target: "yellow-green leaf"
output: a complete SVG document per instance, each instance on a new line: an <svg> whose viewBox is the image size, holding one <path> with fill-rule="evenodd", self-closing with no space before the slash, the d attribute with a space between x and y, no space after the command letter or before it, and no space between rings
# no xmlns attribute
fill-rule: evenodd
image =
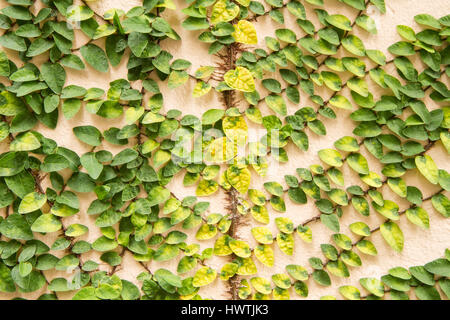
<svg viewBox="0 0 450 320"><path fill-rule="evenodd" d="M418 169L425 178L433 184L437 184L439 180L439 174L437 166L433 160L429 155L425 155L423 156L419 156L415 158L415 162Z"/></svg>
<svg viewBox="0 0 450 320"><path fill-rule="evenodd" d="M247 258L251 256L251 251L250 247L245 241L237 240L232 240L229 242L229 246L233 252L235 254L239 257L243 258Z"/></svg>
<svg viewBox="0 0 450 320"><path fill-rule="evenodd" d="M235 70L230 70L224 75L224 79L227 85L232 88L240 91L247 92L251 92L255 91L255 84L254 79L251 73L247 68L238 66Z"/></svg>
<svg viewBox="0 0 450 320"><path fill-rule="evenodd" d="M256 258L263 264L269 267L273 267L274 265L274 253L271 247L267 245L263 244L264 245L259 245L255 248L254 253Z"/></svg>
<svg viewBox="0 0 450 320"><path fill-rule="evenodd" d="M256 227L251 229L251 231L254 238L260 243L265 244L269 244L273 243L273 236L270 230L271 229L269 229L265 227Z"/></svg>
<svg viewBox="0 0 450 320"><path fill-rule="evenodd" d="M241 167L237 165L233 165L228 168L226 172L226 176L228 181L239 193L243 194L247 193L247 191L250 185L251 178L251 174L249 170L245 167Z"/></svg>
<svg viewBox="0 0 450 320"><path fill-rule="evenodd" d="M213 282L216 279L217 273L216 271L208 267L203 267L198 270L194 276L192 284L195 287L201 287L206 286Z"/></svg>
<svg viewBox="0 0 450 320"><path fill-rule="evenodd" d="M403 250L404 242L404 238L403 233L399 226L395 223L391 221L387 221L380 226L380 230L383 237L386 241L395 251L400 252Z"/></svg>
<svg viewBox="0 0 450 320"><path fill-rule="evenodd" d="M232 2L228 0L220 0L215 3L215 4L212 9L211 16L210 20L212 24L216 24L220 22L227 22L232 20L238 15L240 10L238 6Z"/></svg>
<svg viewBox="0 0 450 320"><path fill-rule="evenodd" d="M18 212L21 214L29 213L35 211L39 209L45 204L47 200L47 195L36 192L32 192L32 193L27 194L22 200L19 206Z"/></svg>

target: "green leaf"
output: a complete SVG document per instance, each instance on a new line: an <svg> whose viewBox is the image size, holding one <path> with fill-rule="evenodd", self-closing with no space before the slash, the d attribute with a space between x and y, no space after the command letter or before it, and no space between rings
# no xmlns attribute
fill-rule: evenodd
<svg viewBox="0 0 450 320"><path fill-rule="evenodd" d="M442 259L437 259L428 263L424 266L427 271L433 274L438 276L447 277L447 279L450 275L450 261L446 259L440 258Z"/></svg>
<svg viewBox="0 0 450 320"><path fill-rule="evenodd" d="M330 15L326 16L326 21L330 24L334 26L339 29L346 31L351 31L352 29L351 24L352 24L350 20L346 17L344 15L338 14L333 14L335 15Z"/></svg>
<svg viewBox="0 0 450 320"><path fill-rule="evenodd" d="M320 218L322 223L334 232L339 232L340 230L340 226L338 217L334 214L321 214Z"/></svg>
<svg viewBox="0 0 450 320"><path fill-rule="evenodd" d="M77 99L68 99L63 102L62 109L64 115L66 119L70 119L74 117L77 114L81 107L81 100Z"/></svg>
<svg viewBox="0 0 450 320"><path fill-rule="evenodd" d="M24 240L28 241L33 239L33 235L30 226L23 216L18 214L12 214L5 219L1 221L0 226L0 232L6 237L11 239Z"/></svg>
<svg viewBox="0 0 450 320"><path fill-rule="evenodd" d="M296 35L292 30L288 29L278 29L274 31L276 36L279 40L289 43L291 43L295 44L297 40L296 39Z"/></svg>
<svg viewBox="0 0 450 320"><path fill-rule="evenodd" d="M100 178L99 177L103 170L103 166L97 159L95 153L91 152L84 154L80 159L82 165L86 170L91 178L94 179Z"/></svg>
<svg viewBox="0 0 450 320"><path fill-rule="evenodd" d="M416 41L416 38L414 30L408 26L402 25L397 25L397 31L400 36L409 41Z"/></svg>
<svg viewBox="0 0 450 320"><path fill-rule="evenodd" d="M66 73L64 69L61 65L57 63L53 64L47 62L42 65L41 70L41 74L44 80L48 86L54 93L59 94L62 92L62 88L64 87L66 79Z"/></svg>
<svg viewBox="0 0 450 320"><path fill-rule="evenodd" d="M350 35L343 39L342 40L342 45L346 50L355 55L360 56L365 56L365 48L364 44L361 39L356 36L352 35Z"/></svg>
<svg viewBox="0 0 450 320"><path fill-rule="evenodd" d="M331 90L336 91L340 91L342 87L342 82L338 75L334 73L325 71L324 71L320 73L322 74L321 75L324 81L324 82Z"/></svg>
<svg viewBox="0 0 450 320"><path fill-rule="evenodd" d="M202 124L207 125L213 124L220 120L223 116L225 113L225 111L221 109L209 109L209 110L205 112L202 116Z"/></svg>
<svg viewBox="0 0 450 320"><path fill-rule="evenodd" d="M93 44L88 44L88 45L81 47L80 51L85 61L90 65L96 70L102 72L107 72L109 68L108 61L105 52L99 47Z"/></svg>
<svg viewBox="0 0 450 320"><path fill-rule="evenodd" d="M420 207L416 207L414 208L410 208L405 211L406 215L409 221L425 229L429 229L429 217L427 211Z"/></svg>
<svg viewBox="0 0 450 320"><path fill-rule="evenodd" d="M183 21L182 26L187 30L198 30L205 29L209 27L209 24L206 18L200 18L192 17L188 17L187 19Z"/></svg>
<svg viewBox="0 0 450 320"><path fill-rule="evenodd" d="M4 47L15 51L24 52L27 50L27 46L24 38L18 36L13 33L6 33L1 36L0 37L0 45Z"/></svg>
<svg viewBox="0 0 450 320"><path fill-rule="evenodd" d="M327 272L323 270L315 270L312 275L313 279L320 285L325 286L330 286L331 284L331 280Z"/></svg>
<svg viewBox="0 0 450 320"><path fill-rule="evenodd" d="M100 131L95 127L91 126L80 126L78 127L74 127L73 130L75 136L83 142L93 146L99 146L101 143L101 139L102 135Z"/></svg>
<svg viewBox="0 0 450 320"><path fill-rule="evenodd" d="M411 43L402 41L400 41L388 47L388 51L393 54L395 55L402 56L407 56L414 55L415 53L414 47Z"/></svg>
<svg viewBox="0 0 450 320"><path fill-rule="evenodd" d="M34 57L39 55L51 49L55 44L53 41L41 38L38 38L30 45L26 54L27 57Z"/></svg>
<svg viewBox="0 0 450 320"><path fill-rule="evenodd" d="M432 16L428 14L419 14L414 17L414 19L417 23L422 25L427 26L434 28L440 29L441 27L441 25L437 19L436 19Z"/></svg>
<svg viewBox="0 0 450 320"><path fill-rule="evenodd" d="M15 286L13 278L11 276L11 272L9 268L3 263L0 263L0 291L3 292L15 292L16 290L16 286Z"/></svg>
<svg viewBox="0 0 450 320"><path fill-rule="evenodd" d="M357 153L351 153L347 158L347 164L355 171L360 174L367 174L369 173L369 169L367 160L361 154Z"/></svg>

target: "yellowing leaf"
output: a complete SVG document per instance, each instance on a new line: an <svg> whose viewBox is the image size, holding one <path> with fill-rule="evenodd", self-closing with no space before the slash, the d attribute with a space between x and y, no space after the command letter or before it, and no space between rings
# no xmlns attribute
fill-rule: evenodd
<svg viewBox="0 0 450 320"><path fill-rule="evenodd" d="M273 236L270 230L271 229L269 229L265 227L254 227L256 228L252 228L251 232L254 237L259 243L266 244L271 244L273 241Z"/></svg>
<svg viewBox="0 0 450 320"><path fill-rule="evenodd" d="M201 240L207 240L213 238L217 233L217 227L213 226L215 225L203 224L199 229L196 234L196 239Z"/></svg>
<svg viewBox="0 0 450 320"><path fill-rule="evenodd" d="M297 227L297 232L300 237L303 241L307 243L311 243L312 241L312 232L309 226L301 226L301 225Z"/></svg>
<svg viewBox="0 0 450 320"><path fill-rule="evenodd" d="M194 98L195 97L200 97L208 93L211 89L212 88L211 85L202 81L199 81L195 86L192 94Z"/></svg>
<svg viewBox="0 0 450 320"><path fill-rule="evenodd" d="M133 107L131 107L127 109L125 113L125 119L127 124L129 125L135 122L143 115L145 110L144 109L143 107L139 107L135 108Z"/></svg>
<svg viewBox="0 0 450 320"><path fill-rule="evenodd" d="M237 240L233 240L229 242L229 246L233 252L235 254L239 257L243 258L247 258L251 256L251 250L249 246L245 241Z"/></svg>
<svg viewBox="0 0 450 320"><path fill-rule="evenodd" d="M244 20L240 20L234 27L235 31L231 34L235 38L236 42L247 44L257 44L258 41L257 36L256 30L252 23L248 21Z"/></svg>
<svg viewBox="0 0 450 320"><path fill-rule="evenodd" d="M152 112L148 112L145 116L142 121L142 124L149 124L163 122L165 119L165 117L157 113Z"/></svg>
<svg viewBox="0 0 450 320"><path fill-rule="evenodd" d="M403 233L399 226L393 222L391 221L387 221L380 226L380 230L383 237L386 241L395 251L400 252L403 250L404 242L404 238Z"/></svg>
<svg viewBox="0 0 450 320"><path fill-rule="evenodd" d="M252 275L257 273L257 269L255 264L251 258L244 258L240 259L240 261L241 264L236 273L239 275L245 276Z"/></svg>
<svg viewBox="0 0 450 320"><path fill-rule="evenodd" d="M291 233L295 230L294 229L293 223L291 219L286 217L277 217L276 219L275 217L275 222L279 230L283 232L284 233Z"/></svg>
<svg viewBox="0 0 450 320"><path fill-rule="evenodd" d="M10 148L11 151L31 151L37 149L41 146L41 144L34 134L30 132L26 132L26 133L18 135L11 143Z"/></svg>
<svg viewBox="0 0 450 320"><path fill-rule="evenodd" d="M228 181L238 192L242 194L246 194L250 184L251 178L251 174L249 170L245 167L241 167L236 165L233 165L228 168L226 172L226 176Z"/></svg>
<svg viewBox="0 0 450 320"><path fill-rule="evenodd" d="M201 180L197 187L196 191L196 195L199 196L208 196L218 191L219 186L217 182L213 180Z"/></svg>
<svg viewBox="0 0 450 320"><path fill-rule="evenodd" d="M216 271L208 267L203 267L198 270L194 276L192 284L195 287L202 287L207 285L211 283L216 279L217 273Z"/></svg>
<svg viewBox="0 0 450 320"><path fill-rule="evenodd" d="M223 137L214 140L207 148L205 156L205 160L208 162L218 163L222 163L230 160L234 158L237 152L235 145L225 137Z"/></svg>
<svg viewBox="0 0 450 320"><path fill-rule="evenodd" d="M343 109L352 110L353 108L353 107L349 100L345 97L341 95L336 95L328 101L333 106Z"/></svg>
<svg viewBox="0 0 450 320"><path fill-rule="evenodd" d="M27 194L22 200L19 206L18 213L23 214L29 213L35 211L39 209L45 204L47 200L47 196L45 194L41 194L37 192L34 192Z"/></svg>
<svg viewBox="0 0 450 320"><path fill-rule="evenodd" d="M237 268L238 270L238 265L235 263L225 263L221 269L220 275L220 279L224 281L227 281L236 274Z"/></svg>
<svg viewBox="0 0 450 320"><path fill-rule="evenodd" d="M174 2L172 1L174 0L164 0L159 4L155 6L158 7L163 7L173 10L177 9L176 8L176 6Z"/></svg>
<svg viewBox="0 0 450 320"><path fill-rule="evenodd" d="M427 212L427 211L420 207L416 207L414 208L410 208L406 210L406 215L408 219L408 220L422 228L427 229L429 229L429 216Z"/></svg>
<svg viewBox="0 0 450 320"><path fill-rule="evenodd" d="M425 178L433 184L437 184L439 180L439 174L438 169L435 163L432 158L428 155L423 155L425 156L419 156L415 158L415 162L418 169Z"/></svg>
<svg viewBox="0 0 450 320"><path fill-rule="evenodd" d="M264 278L260 277L252 277L250 281L251 285L253 286L255 290L263 294L270 294L272 290L270 281Z"/></svg>
<svg viewBox="0 0 450 320"><path fill-rule="evenodd" d="M212 75L213 71L214 73L215 68L211 66L202 66L195 71L195 77L198 79L203 79L207 78Z"/></svg>
<svg viewBox="0 0 450 320"><path fill-rule="evenodd" d="M339 287L339 291L346 299L353 300L360 300L361 298L360 292L356 287L347 285L349 286L343 286Z"/></svg>
<svg viewBox="0 0 450 320"><path fill-rule="evenodd" d="M239 298L244 300L248 298L252 292L249 284L247 280L248 279L242 279L240 283L240 286L238 292Z"/></svg>
<svg viewBox="0 0 450 320"><path fill-rule="evenodd" d="M225 117L222 122L222 126L226 136L232 141L237 143L239 146L243 146L247 140L248 132L248 127L243 116L233 116L231 117Z"/></svg>
<svg viewBox="0 0 450 320"><path fill-rule="evenodd" d="M323 149L318 152L318 154L320 159L327 164L331 166L338 167L342 166L343 162L343 159L341 154L337 151L333 149Z"/></svg>
<svg viewBox="0 0 450 320"><path fill-rule="evenodd" d="M232 20L238 15L240 10L238 6L232 2L228 0L220 0L215 3L215 4L212 9L211 15L211 19L210 20L212 24L216 24L220 22L227 22Z"/></svg>
<svg viewBox="0 0 450 320"><path fill-rule="evenodd" d="M287 113L287 109L286 104L284 100L281 96L275 94L271 94L265 97L265 101L269 108L270 108L275 112L285 117Z"/></svg>
<svg viewBox="0 0 450 320"><path fill-rule="evenodd" d="M269 267L273 267L274 265L274 253L271 247L267 245L259 245L255 248L254 253L257 259L263 264Z"/></svg>
<svg viewBox="0 0 450 320"><path fill-rule="evenodd" d="M32 232L37 232L48 233L55 232L61 229L62 225L61 223L54 215L50 214L43 214L38 218L36 219L31 227Z"/></svg>
<svg viewBox="0 0 450 320"><path fill-rule="evenodd" d="M220 237L215 241L214 248L214 254L218 256L226 256L232 254L232 251L228 244L232 239L230 236L226 235Z"/></svg>
<svg viewBox="0 0 450 320"><path fill-rule="evenodd" d="M236 0L238 3L245 7L248 7L250 4L250 0Z"/></svg>
<svg viewBox="0 0 450 320"><path fill-rule="evenodd" d="M230 70L224 75L224 79L227 85L232 88L240 91L247 92L251 92L255 91L255 84L254 79L251 73L247 68L238 66L235 70Z"/></svg>
<svg viewBox="0 0 450 320"><path fill-rule="evenodd" d="M277 236L277 243L281 251L282 251L287 255L291 255L293 254L294 244L294 239L292 234L287 234L280 232Z"/></svg>

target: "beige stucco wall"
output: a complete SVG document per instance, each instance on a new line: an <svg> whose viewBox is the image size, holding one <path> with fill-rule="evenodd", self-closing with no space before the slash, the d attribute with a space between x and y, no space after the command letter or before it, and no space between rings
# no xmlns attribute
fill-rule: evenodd
<svg viewBox="0 0 450 320"><path fill-rule="evenodd" d="M371 237L379 252L377 257L362 256L363 266L359 268L350 268L351 277L347 279L332 277L333 285L325 289L309 280L309 299L316 299L325 294L339 296L337 289L340 285L351 284L359 287L358 279L367 276L378 277L386 273L393 266L410 266L423 264L442 255L445 248L450 247L450 220L446 220L433 209L429 201L422 205L430 214L430 230L423 230L411 224L402 216L400 224L405 236L405 247L402 253L396 253L390 249L378 233ZM429 13L438 17L450 13L450 2L446 0L423 1L419 0L387 0L387 14L381 15L375 10L370 11L377 22L378 34L370 36L359 28L354 29L355 34L364 40L366 47L381 50L391 59L386 47L400 39L395 30L396 24L404 24L419 29L412 19L418 13ZM333 147L333 142L344 135L351 135L355 125L349 118L349 111L337 110L338 119L324 121L329 134L321 137L308 132L310 139L310 150L304 153L291 144L287 149L290 160L288 164L269 166L268 177L260 178L253 171L251 187L263 190L262 182L277 181L284 185L284 174L295 174L295 168L318 164L317 150ZM163 14L181 37L182 41L165 40L162 45L177 58L184 58L192 62L191 74L201 65L214 65L218 59L207 54L207 45L196 40L199 32L186 31L180 26L184 16L179 9L186 7L184 0L175 0L177 11L166 10ZM50 130L40 125L37 130L81 155L89 151L89 147L75 138L72 132L74 126L92 124L102 131L114 126L121 128L124 124L123 119L106 120L82 110L73 118L67 121L61 114L56 130ZM282 272L287 264L297 264L308 266L308 258L313 256L322 257L319 244L330 242L332 232L320 223L312 223L313 244L305 244L296 235L294 255L288 258L273 245L276 261L274 268L268 268L256 261L260 276L270 277L273 273ZM201 98L192 98L191 93L195 83L191 80L186 84L174 90L168 90L165 83L160 85L164 96L165 110L176 108L187 114L201 115L209 108L223 108L218 95L212 91ZM87 88L96 87L107 89L110 81L120 78L126 78L126 58L121 64L106 73L100 73L89 67L82 71L69 70L67 84L76 84ZM276 213L268 207L271 218L270 228L277 234L274 218L278 216L290 217L296 225L319 213L311 200L305 205L295 205L286 197L287 210L285 214ZM80 223L89 226L89 233L79 238L92 242L101 235L94 223L95 217L86 215L85 211L93 199L93 195L80 194L81 210L76 216L64 219L64 224ZM349 206L344 211L344 216L341 220L341 232L352 235L347 226L354 221L365 221L372 229L382 223L383 219L373 209L369 218L362 217ZM140 4L140 0L100 0L89 4L99 15L111 8L129 9ZM117 274L122 278L136 282L135 277L144 270L127 252ZM203 298L228 299L227 284L217 279L215 283L199 291ZM431 185L416 172L412 171L405 176L407 184L419 187L426 197L437 191L438 187ZM258 33L260 47L264 47L264 35L273 36L275 29L282 27L265 16L255 23ZM429 152L440 168L450 171L450 165L444 148L439 141ZM341 13L353 20L358 12L345 6L335 0L325 0L328 13ZM251 245L256 245L249 229L258 224L248 216L241 219L238 234L241 239L248 240ZM167 186L180 198L195 194L195 187L183 188L181 174ZM224 192L219 193L204 200L212 202L209 212L227 213L224 208L226 204ZM386 199L391 199L399 204L401 210L408 207L408 203L394 194L385 186L382 191ZM344 165L346 186L357 184L363 186L358 177ZM362 153L368 158L371 171L381 173L381 165L362 147ZM148 263L149 269L154 270L163 267L176 271L177 261L167 263ZM288 113L292 115L299 107L313 106L312 102L302 95L300 106L288 104ZM286 24L301 36L302 32L290 14L286 13ZM227 259L215 257L206 262L218 271ZM88 40L79 30L76 34L75 46L80 47ZM368 79L368 84L377 99L383 92ZM105 142L102 147L115 153L122 149ZM99 261L97 252L83 254L83 260L94 259ZM0 294L1 300L23 295L17 294ZM428 108L433 109L440 106L431 100L426 100ZM331 95L330 91L322 89L317 93L325 98ZM200 242L202 248L213 247L213 241ZM65 275L60 272L47 272L49 278ZM55 238L48 236L41 239L50 245ZM188 231L189 241L196 242L193 231ZM264 115L271 112L263 104L260 108ZM25 296L34 299L46 290ZM313 20L315 16L308 5L307 15ZM71 298L71 293L57 294L61 298ZM7 145L2 145L0 152L7 150ZM109 266L102 264L101 269L109 270ZM0 0L1 7L6 6L6 1ZM245 109L245 100L241 101L241 108ZM250 130L257 130L256 126L250 124ZM38 64L44 59L39 58L34 62ZM136 88L140 89L140 83L134 83ZM297 298L296 294L292 292L290 297ZM395 72L392 64L388 70ZM448 78L443 80L449 86ZM102 40L98 40L96 44L102 44ZM348 96L348 88L343 93ZM373 65L367 62L369 68Z"/></svg>

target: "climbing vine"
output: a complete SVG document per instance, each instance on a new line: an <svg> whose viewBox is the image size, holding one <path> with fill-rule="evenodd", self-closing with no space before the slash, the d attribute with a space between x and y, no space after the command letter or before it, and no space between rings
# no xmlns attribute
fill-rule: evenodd
<svg viewBox="0 0 450 320"><path fill-rule="evenodd" d="M326 0L285 1L213 0L178 1L168 0L145 0L127 11L113 7L101 13L93 0L6 0L0 12L0 92L0 208L0 293L27 298L38 292L38 299L209 299L208 289L223 283L231 299L284 299L308 297L311 286L332 287L336 278L349 278L353 269L363 267L364 256L378 256L375 238L379 233L389 251L402 252L405 244L404 224L428 230L439 219L450 218L450 174L433 160L432 148L450 154L449 49L450 14L437 19L425 13L413 17L419 32L404 24L396 27L401 40L389 46L390 61L380 48L368 48L361 37L379 33L371 11L386 14L385 0L339 0L352 16L327 12ZM420 299L450 298L450 256L448 252L423 266L402 266L390 269L381 278L367 277L337 289L345 299L406 299L414 296ZM333 145L317 150L318 163L304 165L291 161L289 157L311 154L310 140L327 135L327 126L339 126L340 111L354 121L352 135L337 137ZM170 107L165 101L172 90L190 86L193 99L214 95L221 104L211 109L198 105L200 117ZM193 33L212 58L210 64L193 67L197 62L170 51L168 43L182 43L181 33ZM71 72L92 73L93 78L125 65L126 79L114 79L106 89L69 84ZM69 133L89 151L79 154L66 144L46 137L50 131L58 133L66 119L77 122ZM306 256L300 248L317 246L317 223L332 233L328 242L320 239L320 256ZM267 177L272 165L289 165L289 173L276 182ZM276 26L272 36L262 37L256 27L265 18ZM85 113L103 121L109 129L100 129L78 116ZM131 280L124 264L130 259L143 271ZM209 197L222 197L225 204L219 213L212 211ZM408 186L407 174L421 176L424 187ZM352 211L355 218L348 226L343 218ZM182 188L192 189L195 194L180 196ZM298 264L299 254L309 262L308 266ZM310 203L313 213L307 215L302 208ZM177 26L170 17L175 15L183 17ZM161 266L167 262L175 262L175 268ZM282 213L299 212L295 219ZM295 27L289 28L286 20L295 20ZM81 46L77 40L80 36L87 39ZM253 131L263 132L255 139Z"/></svg>

